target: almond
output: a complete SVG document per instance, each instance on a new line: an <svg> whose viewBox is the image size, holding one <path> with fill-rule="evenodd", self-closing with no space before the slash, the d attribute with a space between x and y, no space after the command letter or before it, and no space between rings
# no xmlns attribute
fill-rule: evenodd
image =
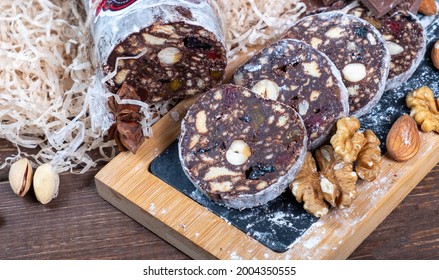
<svg viewBox="0 0 439 280"><path fill-rule="evenodd" d="M421 14L429 16L437 14L437 6L435 2L435 0L421 0L420 5L418 10Z"/></svg>
<svg viewBox="0 0 439 280"><path fill-rule="evenodd" d="M420 145L420 139L417 124L411 116L405 114L398 119L392 126L387 136L386 141L386 146L388 153L390 157L397 161L405 161L413 157L418 152Z"/></svg>
<svg viewBox="0 0 439 280"><path fill-rule="evenodd" d="M432 61L435 68L439 70L439 40L437 40L434 45L432 49L431 56Z"/></svg>

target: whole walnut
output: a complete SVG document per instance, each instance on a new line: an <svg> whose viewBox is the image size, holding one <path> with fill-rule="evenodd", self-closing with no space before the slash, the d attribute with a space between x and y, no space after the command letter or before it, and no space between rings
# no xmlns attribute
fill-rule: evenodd
<svg viewBox="0 0 439 280"><path fill-rule="evenodd" d="M439 99L435 101L433 91L429 88L425 86L417 89L410 93L406 98L406 104L411 110L410 114L420 126L422 131L427 132L434 131L439 133Z"/></svg>

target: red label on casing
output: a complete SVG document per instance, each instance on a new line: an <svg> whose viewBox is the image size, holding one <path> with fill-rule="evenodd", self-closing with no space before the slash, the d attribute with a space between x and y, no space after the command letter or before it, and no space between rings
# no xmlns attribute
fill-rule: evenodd
<svg viewBox="0 0 439 280"><path fill-rule="evenodd" d="M100 4L98 6L96 10L96 17L102 11L100 10L109 11L118 11L123 9L129 6L138 0L102 0ZM94 3L96 0L91 1Z"/></svg>

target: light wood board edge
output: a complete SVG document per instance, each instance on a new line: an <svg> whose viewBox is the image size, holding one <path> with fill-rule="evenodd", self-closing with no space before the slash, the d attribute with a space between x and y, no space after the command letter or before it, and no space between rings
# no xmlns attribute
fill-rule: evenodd
<svg viewBox="0 0 439 280"><path fill-rule="evenodd" d="M258 242L199 204L151 174L148 169L152 160L162 152L177 138L180 131L180 125L167 114L153 127L154 136L146 140L135 155L127 152L121 153L105 166L95 177L96 185L99 195L120 210L177 248L196 259L346 259L364 239L374 230L416 185L439 161L439 136L433 133L421 133L421 149L415 157L405 163L397 163L385 156L382 165L382 171L379 179L372 183L362 182L358 185L359 195L350 208L342 210L334 209L314 224L284 253L276 253ZM172 110L182 117L195 99L193 98L181 102Z"/></svg>

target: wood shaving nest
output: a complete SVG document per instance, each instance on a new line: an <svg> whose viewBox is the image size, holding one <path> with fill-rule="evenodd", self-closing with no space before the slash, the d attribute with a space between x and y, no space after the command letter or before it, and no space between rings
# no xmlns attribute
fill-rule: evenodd
<svg viewBox="0 0 439 280"><path fill-rule="evenodd" d="M264 45L278 38L304 14L306 10L306 5L299 0L288 0L284 1L274 0L243 0L239 1L233 0L218 0L219 8L224 12L226 37L226 47L228 51L228 57L231 61L240 52L245 51L252 46Z"/></svg>
<svg viewBox="0 0 439 280"><path fill-rule="evenodd" d="M99 95L87 94L92 85L101 81L97 76L89 55L92 51L87 47L91 45L89 38L87 20L82 9L78 6L76 1L51 0L1 0L0 5L0 113L0 138L4 138L17 146L17 154L0 160L0 170L21 157L30 157L34 166L49 162L54 166L57 172L84 173L102 160L108 161L115 156L115 141L106 141L104 137L113 120L106 105L109 96L116 96L109 93ZM298 0L283 1L271 0L245 0L241 1L219 0L218 2L224 13L226 25L226 42L229 59L251 46L264 44L277 38L305 12L306 6ZM143 116L142 125L146 136L152 136L151 126L172 107L173 101L150 105L141 103ZM21 151L20 147L35 148L40 152L31 154ZM97 159L91 157L91 151L98 149L101 156Z"/></svg>

